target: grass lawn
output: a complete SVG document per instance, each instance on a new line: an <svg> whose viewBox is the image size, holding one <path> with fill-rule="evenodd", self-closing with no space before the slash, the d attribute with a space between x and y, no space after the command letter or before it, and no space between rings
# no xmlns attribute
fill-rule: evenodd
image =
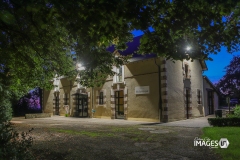
<svg viewBox="0 0 240 160"><path fill-rule="evenodd" d="M220 147L214 150L222 156L223 160L234 160L239 159L240 155L240 127L207 127L203 128L203 133L202 138L208 137L209 138L212 140L219 140L222 138L227 138L230 144L229 144L228 148L225 149Z"/></svg>

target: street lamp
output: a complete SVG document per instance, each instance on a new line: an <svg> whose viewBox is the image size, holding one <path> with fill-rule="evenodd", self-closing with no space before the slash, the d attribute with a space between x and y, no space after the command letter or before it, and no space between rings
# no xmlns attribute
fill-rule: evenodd
<svg viewBox="0 0 240 160"><path fill-rule="evenodd" d="M192 47L191 46L187 46L185 49L185 53L187 57L188 56L189 59L189 54L192 49Z"/></svg>
<svg viewBox="0 0 240 160"><path fill-rule="evenodd" d="M191 46L187 46L186 50L189 51L191 50Z"/></svg>
<svg viewBox="0 0 240 160"><path fill-rule="evenodd" d="M78 71L85 70L85 69L84 65L83 67L81 63L77 63L76 66L76 68Z"/></svg>

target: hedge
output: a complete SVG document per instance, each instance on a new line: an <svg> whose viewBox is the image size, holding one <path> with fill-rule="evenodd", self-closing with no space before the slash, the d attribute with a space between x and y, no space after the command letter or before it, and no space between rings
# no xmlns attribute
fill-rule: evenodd
<svg viewBox="0 0 240 160"><path fill-rule="evenodd" d="M240 118L235 117L221 118L217 117L219 118L208 118L208 123L213 126L223 127L224 126L240 126Z"/></svg>

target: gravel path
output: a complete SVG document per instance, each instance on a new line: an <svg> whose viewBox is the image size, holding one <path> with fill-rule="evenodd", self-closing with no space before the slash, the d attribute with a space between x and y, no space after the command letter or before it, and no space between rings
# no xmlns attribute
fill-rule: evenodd
<svg viewBox="0 0 240 160"><path fill-rule="evenodd" d="M201 136L201 128L179 127L157 125L152 123L117 120L87 119L56 117L51 118L34 119L14 118L13 117L12 122L18 131L26 131L33 127L34 129L31 134L34 139L34 143L32 149L37 160L60 160L64 159L73 160L139 160L165 160L169 159L182 160L188 160L192 159L197 160L208 160L221 159L218 155L214 154L213 149L209 149L208 147L194 147L193 144L194 138Z"/></svg>

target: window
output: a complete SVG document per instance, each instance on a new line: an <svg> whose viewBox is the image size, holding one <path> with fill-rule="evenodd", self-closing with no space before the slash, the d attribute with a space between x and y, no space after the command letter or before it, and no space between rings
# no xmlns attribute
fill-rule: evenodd
<svg viewBox="0 0 240 160"><path fill-rule="evenodd" d="M102 105L104 104L104 97L103 92L102 90L99 94L99 104Z"/></svg>
<svg viewBox="0 0 240 160"><path fill-rule="evenodd" d="M197 103L199 104L203 103L201 101L201 90L199 89L197 89Z"/></svg>
<svg viewBox="0 0 240 160"><path fill-rule="evenodd" d="M116 68L118 67L114 67L113 70L115 73L113 81L114 79L114 83L123 82L124 80L124 68L123 67L125 66L119 66L121 67Z"/></svg>
<svg viewBox="0 0 240 160"><path fill-rule="evenodd" d="M54 78L54 85L53 83L54 87L54 91L56 92L59 91L59 82L60 82L59 78Z"/></svg>
<svg viewBox="0 0 240 160"><path fill-rule="evenodd" d="M118 67L120 68L117 68L117 82L122 82L122 67Z"/></svg>
<svg viewBox="0 0 240 160"><path fill-rule="evenodd" d="M96 101L97 105L100 105L105 106L106 104L106 89L101 89L103 90L97 90L96 93Z"/></svg>

